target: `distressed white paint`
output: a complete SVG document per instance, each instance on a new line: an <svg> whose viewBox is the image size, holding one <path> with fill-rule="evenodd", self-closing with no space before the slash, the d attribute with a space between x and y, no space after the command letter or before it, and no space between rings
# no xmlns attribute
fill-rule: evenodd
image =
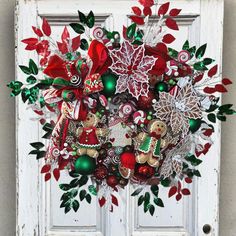
<svg viewBox="0 0 236 236"><path fill-rule="evenodd" d="M167 206L163 209L157 209L154 218L143 214L142 209L138 209L136 201L130 195L131 187L121 193L122 204L111 213L104 209L99 209L95 200L91 206L82 206L77 214L71 213L65 215L59 208L59 194L57 189L57 184L53 181L45 186L39 171L41 163L38 163L27 155L30 150L28 142L37 141L40 136L39 128L36 123L29 120L32 115L31 111L25 111L25 105L17 100L17 192L17 235L22 236L111 236L155 236L198 236L203 235L202 228L204 224L209 224L213 227L210 235L218 236L218 212L220 145L220 126L216 127L215 143L210 152L204 159L204 163L200 168L203 177L195 181L192 191L192 197L186 198L182 202L176 203L174 199L167 199L167 190L162 190L161 195ZM87 13L92 9L99 20L99 24L103 24L109 29L121 30L123 24L127 24L131 8L137 1L125 0L103 0L99 1L91 0L84 1L80 0L59 1L51 0L19 0L16 11L16 65L27 63L29 57L37 60L36 55L23 51L24 45L20 43L21 39L32 36L31 25L38 25L42 16L47 17L52 24L55 37L59 37L59 32L65 24L76 20L78 9ZM180 48L187 37L192 44L200 45L208 42L207 56L215 58L221 64L222 43L223 0L181 0L172 2L172 6L183 9L181 16L177 19L180 25L180 31L175 33L177 40L174 46ZM22 75L16 67L16 79L21 80ZM215 12L211 16L209 12ZM219 75L221 77L221 67ZM66 180L67 176L62 179Z"/></svg>

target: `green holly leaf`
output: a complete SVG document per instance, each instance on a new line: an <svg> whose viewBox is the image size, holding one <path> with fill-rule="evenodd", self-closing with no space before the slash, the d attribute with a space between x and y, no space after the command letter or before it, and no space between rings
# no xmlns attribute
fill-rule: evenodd
<svg viewBox="0 0 236 236"><path fill-rule="evenodd" d="M31 75L26 79L27 83L31 84L35 84L37 81L37 79L33 76Z"/></svg>
<svg viewBox="0 0 236 236"><path fill-rule="evenodd" d="M80 201L83 201L87 193L86 190L81 190L79 195L80 199Z"/></svg>
<svg viewBox="0 0 236 236"><path fill-rule="evenodd" d="M23 72L28 75L32 74L32 70L31 72L30 68L27 67L22 65L19 65L19 66L22 71Z"/></svg>
<svg viewBox="0 0 236 236"><path fill-rule="evenodd" d="M84 26L78 23L72 23L70 24L69 24L75 32L79 34L83 34L85 31L85 30Z"/></svg>
<svg viewBox="0 0 236 236"><path fill-rule="evenodd" d="M67 192L63 193L63 194L60 199L60 201L65 201L70 199L70 192Z"/></svg>
<svg viewBox="0 0 236 236"><path fill-rule="evenodd" d="M86 201L90 204L92 199L90 194L87 194L85 198L86 198Z"/></svg>
<svg viewBox="0 0 236 236"><path fill-rule="evenodd" d="M81 176L80 180L79 181L79 186L81 187L86 184L87 184L88 180L88 177L86 176Z"/></svg>
<svg viewBox="0 0 236 236"><path fill-rule="evenodd" d="M44 144L40 142L33 142L35 143L30 143L31 146L36 149L39 150L44 147Z"/></svg>
<svg viewBox="0 0 236 236"><path fill-rule="evenodd" d="M46 132L43 136L42 138L47 139L49 139L50 138L54 128L54 127L55 126L50 123L46 123L44 124L42 129Z"/></svg>
<svg viewBox="0 0 236 236"><path fill-rule="evenodd" d="M60 205L60 209L61 208L65 207L71 204L71 199L69 198L65 198L67 199L64 199Z"/></svg>
<svg viewBox="0 0 236 236"><path fill-rule="evenodd" d="M38 98L39 94L39 88L35 86L31 88L30 89L30 95L28 99L30 104L32 104L36 102Z"/></svg>
<svg viewBox="0 0 236 236"><path fill-rule="evenodd" d="M71 198L75 198L78 194L78 189L73 189L69 192L71 197Z"/></svg>
<svg viewBox="0 0 236 236"><path fill-rule="evenodd" d="M236 114L236 111L234 109L230 109L224 112L226 115L231 115Z"/></svg>
<svg viewBox="0 0 236 236"><path fill-rule="evenodd" d="M13 90L10 95L12 97L14 97L20 94L21 92L21 90Z"/></svg>
<svg viewBox="0 0 236 236"><path fill-rule="evenodd" d="M91 185L89 185L88 188L89 192L93 195L96 196L97 194L97 190L95 186Z"/></svg>
<svg viewBox="0 0 236 236"><path fill-rule="evenodd" d="M70 185L71 188L75 188L75 187L79 186L79 180L80 179L76 178L72 180L69 185Z"/></svg>
<svg viewBox="0 0 236 236"><path fill-rule="evenodd" d="M195 157L195 155L189 155L191 156L187 156L184 158L192 164L190 165L196 166L200 165L202 162L203 161Z"/></svg>
<svg viewBox="0 0 236 236"><path fill-rule="evenodd" d="M149 202L144 202L144 212L146 213L149 209L151 205Z"/></svg>
<svg viewBox="0 0 236 236"><path fill-rule="evenodd" d="M59 188L64 191L67 191L71 189L70 185L68 184L59 184Z"/></svg>
<svg viewBox="0 0 236 236"><path fill-rule="evenodd" d="M208 110L205 111L208 112L212 112L216 110L219 106L215 104L213 106L212 104Z"/></svg>
<svg viewBox="0 0 236 236"><path fill-rule="evenodd" d="M127 29L127 33L126 31L127 37L127 38L132 39L134 36L136 29L136 25L137 27L136 23L131 24Z"/></svg>
<svg viewBox="0 0 236 236"><path fill-rule="evenodd" d="M131 196L135 196L139 194L140 193L142 193L140 192L144 189L143 188L139 188L135 190L131 195Z"/></svg>
<svg viewBox="0 0 236 236"><path fill-rule="evenodd" d="M23 83L19 81L11 81L8 85L7 83L7 87L8 87L14 90L18 90L21 89L22 85L23 87Z"/></svg>
<svg viewBox="0 0 236 236"><path fill-rule="evenodd" d="M71 177L76 178L80 176L80 174L75 171L70 171L69 174Z"/></svg>
<svg viewBox="0 0 236 236"><path fill-rule="evenodd" d="M46 105L46 103L43 96L40 96L39 101L41 109L42 108Z"/></svg>
<svg viewBox="0 0 236 236"><path fill-rule="evenodd" d="M78 10L78 12L79 18L81 23L85 24L86 22L86 17L84 13L83 13Z"/></svg>
<svg viewBox="0 0 236 236"><path fill-rule="evenodd" d="M159 189L158 185L152 185L151 188L151 192L156 196L158 196L159 190Z"/></svg>
<svg viewBox="0 0 236 236"><path fill-rule="evenodd" d="M216 123L216 115L213 113L211 113L207 115L208 120L212 122L212 123Z"/></svg>
<svg viewBox="0 0 236 236"><path fill-rule="evenodd" d="M149 208L149 212L151 215L152 216L153 216L155 211L155 207L152 205L150 205Z"/></svg>
<svg viewBox="0 0 236 236"><path fill-rule="evenodd" d="M148 192L146 192L144 196L144 201L146 202L150 202L150 193Z"/></svg>
<svg viewBox="0 0 236 236"><path fill-rule="evenodd" d="M36 155L36 158L37 160L45 157L46 155L46 151L41 150L40 152L40 149L44 147L44 144L40 142L34 142L36 143L31 143L29 144L37 150L33 150L29 152L29 155Z"/></svg>
<svg viewBox="0 0 236 236"><path fill-rule="evenodd" d="M169 187L171 182L172 181L168 178L166 178L162 180L161 183L164 187Z"/></svg>
<svg viewBox="0 0 236 236"><path fill-rule="evenodd" d="M190 41L186 40L182 48L182 50L188 50L190 46L189 43L189 42Z"/></svg>
<svg viewBox="0 0 236 236"><path fill-rule="evenodd" d="M77 212L80 206L79 202L75 199L72 203L72 207L75 213L76 212Z"/></svg>
<svg viewBox="0 0 236 236"><path fill-rule="evenodd" d="M21 92L21 97L23 102L25 103L28 99L30 95L30 90L28 88L24 88Z"/></svg>
<svg viewBox="0 0 236 236"><path fill-rule="evenodd" d="M225 104L221 106L220 105L219 110L221 112L225 112L229 110L233 105L234 104Z"/></svg>
<svg viewBox="0 0 236 236"><path fill-rule="evenodd" d="M202 45L199 49L198 47L198 50L197 50L195 55L197 59L201 59L204 55L206 50L207 44Z"/></svg>
<svg viewBox="0 0 236 236"><path fill-rule="evenodd" d="M69 204L65 206L65 210L64 211L66 215L71 209L71 204Z"/></svg>
<svg viewBox="0 0 236 236"><path fill-rule="evenodd" d="M200 61L202 62L198 62L193 65L195 70L202 71L208 70L209 69L205 66L204 61Z"/></svg>
<svg viewBox="0 0 236 236"><path fill-rule="evenodd" d="M138 199L138 206L142 205L142 204L144 201L144 196L142 194Z"/></svg>
<svg viewBox="0 0 236 236"><path fill-rule="evenodd" d="M205 58L203 61L204 65L209 65L215 61L214 59L209 58Z"/></svg>
<svg viewBox="0 0 236 236"><path fill-rule="evenodd" d="M193 178L194 175L193 170L189 169L187 169L186 173L189 178Z"/></svg>
<svg viewBox="0 0 236 236"><path fill-rule="evenodd" d="M178 56L178 51L174 50L176 49L168 48L168 52L169 56L176 59Z"/></svg>
<svg viewBox="0 0 236 236"><path fill-rule="evenodd" d="M87 17L86 21L86 25L90 28L92 28L94 26L95 22L95 17L93 12L91 11L90 11Z"/></svg>
<svg viewBox="0 0 236 236"><path fill-rule="evenodd" d="M88 50L88 45L89 47L87 40L85 39L81 39L81 43L80 48L83 50Z"/></svg>
<svg viewBox="0 0 236 236"><path fill-rule="evenodd" d="M217 119L221 121L225 122L227 119L225 115L217 114Z"/></svg>
<svg viewBox="0 0 236 236"><path fill-rule="evenodd" d="M155 204L160 207L164 207L164 204L161 198L155 198L154 201Z"/></svg>
<svg viewBox="0 0 236 236"><path fill-rule="evenodd" d="M142 30L138 29L136 33L134 35L135 41L139 41L141 43L142 43L141 40L142 41L144 34L144 32Z"/></svg>
<svg viewBox="0 0 236 236"><path fill-rule="evenodd" d="M36 159L38 160L45 157L46 155L46 151L39 151L37 154Z"/></svg>
<svg viewBox="0 0 236 236"><path fill-rule="evenodd" d="M135 40L131 43L134 45L142 45L143 43L143 42L138 40Z"/></svg>
<svg viewBox="0 0 236 236"><path fill-rule="evenodd" d="M188 51L190 54L190 58L193 58L196 52L196 46L194 46L190 48L189 47Z"/></svg>
<svg viewBox="0 0 236 236"><path fill-rule="evenodd" d="M39 151L40 150L33 150L29 152L29 155L37 155Z"/></svg>
<svg viewBox="0 0 236 236"><path fill-rule="evenodd" d="M201 177L201 175L199 171L198 170L194 170L193 172L193 176L194 175L198 177Z"/></svg>
<svg viewBox="0 0 236 236"><path fill-rule="evenodd" d="M31 59L29 61L29 68L32 74L37 75L38 73L38 68L35 62Z"/></svg>

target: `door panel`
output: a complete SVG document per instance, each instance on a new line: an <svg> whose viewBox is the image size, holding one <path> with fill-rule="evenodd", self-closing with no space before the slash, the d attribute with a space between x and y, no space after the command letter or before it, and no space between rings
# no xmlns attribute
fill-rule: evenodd
<svg viewBox="0 0 236 236"><path fill-rule="evenodd" d="M26 157L30 150L28 143L38 140L41 135L36 122L29 120L33 117L30 111L25 111L26 106L17 99L17 192L18 196L17 207L17 233L21 236L67 236L71 235L78 236L155 236L192 236L203 235L202 228L204 224L209 224L212 228L211 235L218 235L218 199L219 177L220 147L220 129L218 125L215 137L215 145L205 158L205 163L199 168L203 176L194 182L191 189L192 195L179 202L174 199L168 199L168 189L162 189L160 195L165 204L165 208L157 208L154 216L145 215L142 208L137 208L137 199L130 196L133 190L132 186L121 192L119 198L120 206L110 213L108 209L101 209L94 199L91 204L82 204L77 213L70 212L65 216L63 210L59 208L61 192L58 187L58 183L53 180L49 183L45 184L39 172L42 163ZM52 38L59 39L64 26L78 20L77 13L78 9L84 12L94 11L98 25L104 26L110 30L114 29L122 32L122 25L128 25L132 5L136 5L136 1L126 0L85 0L56 1L52 0L19 0L16 9L16 65L27 63L29 57L37 59L35 54L25 52L20 40L31 36L31 25L41 24L41 18L46 17L52 26ZM179 32L172 32L177 39L171 47L180 49L186 39L189 39L190 43L198 46L208 42L207 55L216 59L220 65L221 60L222 42L223 0L178 0L171 2L173 8L183 8L181 15L176 19L180 27ZM68 182L68 177L65 172L59 182ZM21 74L16 67L16 79L21 80ZM210 11L215 13L210 16Z"/></svg>

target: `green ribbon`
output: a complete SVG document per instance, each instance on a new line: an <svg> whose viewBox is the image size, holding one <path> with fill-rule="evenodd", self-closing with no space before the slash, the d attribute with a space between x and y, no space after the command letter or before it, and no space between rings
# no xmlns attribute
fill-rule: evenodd
<svg viewBox="0 0 236 236"><path fill-rule="evenodd" d="M53 87L56 87L54 88L59 89L69 86L71 86L71 83L68 81L62 78L58 78L60 77L56 78L53 80L53 85L52 83Z"/></svg>

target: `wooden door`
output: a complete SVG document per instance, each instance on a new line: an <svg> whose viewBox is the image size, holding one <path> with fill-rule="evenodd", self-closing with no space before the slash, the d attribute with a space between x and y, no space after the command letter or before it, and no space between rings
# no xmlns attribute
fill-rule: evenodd
<svg viewBox="0 0 236 236"><path fill-rule="evenodd" d="M22 236L129 236L195 236L204 235L203 226L208 224L211 228L209 235L218 235L218 208L219 186L220 144L220 126L216 126L215 145L205 158L205 162L200 168L203 178L196 179L192 188L192 196L177 203L174 199L167 199L167 190L162 190L161 195L166 204L165 208L157 210L153 217L144 214L142 209L138 209L136 200L130 197L132 186L121 193L119 208L115 208L113 213L99 207L95 200L91 205L82 205L78 212L65 215L60 207L60 191L57 183L52 180L50 183L45 184L40 173L41 161L37 162L34 158L27 157L30 150L28 143L38 140L41 135L36 122L32 121L32 114L21 101L17 100L16 110L17 154L17 235ZM31 35L31 25L41 24L41 18L46 17L53 29L52 37L59 38L64 26L78 20L77 9L88 13L91 9L95 14L97 23L109 29L122 30L122 25L127 25L129 21L128 17L131 12L131 7L137 3L132 0L69 0L65 1L59 0L18 0L16 7L16 65L27 63L29 58L37 59L36 55L24 51L24 45L19 41ZM180 48L187 38L191 44L199 46L208 43L207 56L215 58L220 65L222 58L223 0L171 0L172 7L184 9L176 19L181 29L176 33L177 39L172 47ZM16 69L16 79L21 81L21 75L17 66ZM66 181L66 174L61 181ZM165 1L159 1L159 5ZM218 75L221 76L221 68Z"/></svg>

